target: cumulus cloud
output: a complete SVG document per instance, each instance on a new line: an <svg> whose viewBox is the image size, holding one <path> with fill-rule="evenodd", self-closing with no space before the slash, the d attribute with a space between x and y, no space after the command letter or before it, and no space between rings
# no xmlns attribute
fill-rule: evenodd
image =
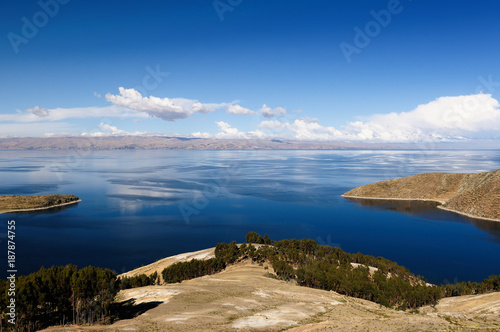
<svg viewBox="0 0 500 332"><path fill-rule="evenodd" d="M239 105L228 105L226 111L231 114L246 115L256 114L255 113L255 112L249 109L243 107Z"/></svg>
<svg viewBox="0 0 500 332"><path fill-rule="evenodd" d="M366 122L359 121L351 122L340 129L321 125L317 119L301 118L290 123L270 120L261 122L260 127L275 132L287 132L290 138L305 140L334 140L388 142L415 142L438 141L456 141L490 132L500 131L500 111L498 101L487 94L472 95L451 97L441 97L429 103L421 105L409 112L382 114L372 116Z"/></svg>
<svg viewBox="0 0 500 332"><path fill-rule="evenodd" d="M203 104L199 102L195 102L191 105L191 109L193 112L206 113L207 113L215 111L214 109L209 109Z"/></svg>
<svg viewBox="0 0 500 332"><path fill-rule="evenodd" d="M261 109L260 112L263 116L267 118L271 118L279 115L283 115L287 113L285 109L281 107L278 107L273 109L264 104Z"/></svg>
<svg viewBox="0 0 500 332"><path fill-rule="evenodd" d="M148 97L143 97L140 92L139 92L134 89L125 89L121 86L119 89L120 95L106 94L106 100L118 106L120 106L137 111L144 112L153 117L160 118L167 121L174 121L178 119L183 119L191 116L193 111L187 110L180 106L175 104L170 98L160 98L152 96Z"/></svg>
<svg viewBox="0 0 500 332"><path fill-rule="evenodd" d="M206 132L195 132L191 134L191 137L198 138L210 138L213 136L210 133Z"/></svg>
<svg viewBox="0 0 500 332"><path fill-rule="evenodd" d="M189 99L183 98L171 98L173 103L192 113L195 112L204 114L214 112L218 109L223 108L228 104L226 103L202 103L196 100Z"/></svg>
<svg viewBox="0 0 500 332"><path fill-rule="evenodd" d="M231 125L223 121L215 122L219 128L220 132L215 135L215 138L220 139L261 139L268 138L268 135L263 132L259 130L246 132L240 132L237 128L231 127Z"/></svg>
<svg viewBox="0 0 500 332"><path fill-rule="evenodd" d="M100 131L89 133L83 133L80 135L85 136L97 137L116 136L141 136L154 135L153 133L143 132L135 131L137 132L129 132L120 129L115 126L110 125L105 123L100 123L99 125Z"/></svg>
<svg viewBox="0 0 500 332"><path fill-rule="evenodd" d="M195 113L208 113L213 112L219 108L226 107L228 103L202 103L198 101L184 98L161 98L153 96L147 97L143 97L141 93L134 89L126 89L120 86L119 90L120 94L118 95L106 94L106 100L118 106L145 113L152 117L159 118L168 121L174 121L191 117Z"/></svg>
<svg viewBox="0 0 500 332"><path fill-rule="evenodd" d="M35 107L31 109L27 109L26 112L33 114L39 117L45 118L49 116L49 110L45 108L40 108L39 106L35 106Z"/></svg>
<svg viewBox="0 0 500 332"><path fill-rule="evenodd" d="M120 95L107 94L106 99L115 105L104 107L67 108L48 109L38 106L11 114L0 114L0 122L13 122L3 126L2 135L36 136L43 128L49 132L57 134L67 132L68 126L75 126L76 122L63 124L66 130L55 124L67 119L110 118L116 117L130 118L137 122L141 118L155 117L170 121L191 117L195 113L209 113L219 109L224 109L231 114L262 114L266 119L259 124L259 129L252 131L242 131L223 121L215 122L220 130L216 133L198 132L192 133L191 137L210 138L279 138L305 140L321 140L383 142L435 142L458 141L470 139L500 139L500 103L489 94L477 94L460 96L442 97L428 103L420 105L408 112L377 114L360 121L354 121L337 128L321 124L318 119L305 117L296 118L298 112L293 111L289 115L286 110L280 107L272 109L264 104L260 110L256 112L241 106L235 101L228 103L205 103L195 100L183 98L173 98L143 97L137 90L119 88ZM113 126L100 123L99 132L87 135L149 135L141 132L130 133ZM72 127L71 130L82 131Z"/></svg>
<svg viewBox="0 0 500 332"><path fill-rule="evenodd" d="M332 127L325 127L319 124L318 120L314 118L299 118L291 123L276 121L278 120L268 120L260 123L259 127L263 129L267 129L275 133L289 138L301 140L335 140L341 136L341 132Z"/></svg>
<svg viewBox="0 0 500 332"><path fill-rule="evenodd" d="M345 135L363 140L400 141L404 142L417 141L458 140L464 137L475 136L480 132L495 131L500 130L500 114L499 103L489 94L478 94L450 97L441 97L429 103L421 105L409 112L383 114L373 116L366 122L351 122L343 130Z"/></svg>
<svg viewBox="0 0 500 332"><path fill-rule="evenodd" d="M99 127L104 130L110 132L114 135L122 135L127 133L126 131L118 129L117 127L109 125L110 124L100 123Z"/></svg>

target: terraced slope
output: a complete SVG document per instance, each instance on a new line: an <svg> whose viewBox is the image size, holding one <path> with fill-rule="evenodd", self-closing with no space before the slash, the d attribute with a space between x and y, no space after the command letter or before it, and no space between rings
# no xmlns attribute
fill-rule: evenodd
<svg viewBox="0 0 500 332"><path fill-rule="evenodd" d="M379 182L358 187L341 196L348 198L396 199L421 200L430 200L440 202L440 208L472 217L500 221L500 169L495 171L472 174L452 173L425 173L397 179Z"/></svg>

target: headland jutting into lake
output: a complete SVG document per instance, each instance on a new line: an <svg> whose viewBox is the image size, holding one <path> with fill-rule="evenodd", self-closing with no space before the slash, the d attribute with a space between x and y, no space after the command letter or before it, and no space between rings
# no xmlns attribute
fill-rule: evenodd
<svg viewBox="0 0 500 332"><path fill-rule="evenodd" d="M495 171L472 174L456 173L427 173L414 175L402 178L378 182L355 188L341 195L346 198L365 199L434 201L439 203L438 208L470 217L500 222L500 169Z"/></svg>
<svg viewBox="0 0 500 332"><path fill-rule="evenodd" d="M81 201L76 195L40 195L30 196L8 195L0 195L0 213L23 212L51 209L52 208L64 206L77 203Z"/></svg>

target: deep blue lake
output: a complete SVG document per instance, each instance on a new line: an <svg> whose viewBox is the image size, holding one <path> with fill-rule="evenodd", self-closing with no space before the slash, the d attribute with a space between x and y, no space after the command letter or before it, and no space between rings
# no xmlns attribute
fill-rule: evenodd
<svg viewBox="0 0 500 332"><path fill-rule="evenodd" d="M390 151L370 150L300 151L277 151L0 151L0 194L26 195L60 193L75 194L83 201L70 207L41 212L6 214L0 215L3 226L0 230L2 252L6 253L7 220L16 220L16 258L19 274L27 274L40 268L72 263L81 267L91 265L110 268L120 273L170 255L212 247L218 242L235 240L242 243L247 232L252 230L276 240L287 238L312 238L322 244L340 246L344 251L383 256L409 268L413 273L423 275L431 283L443 283L467 280L480 281L492 274L500 274L500 222L478 221L433 208L362 204L340 197L345 192L360 185L425 172L471 172L488 171L500 168L500 151L479 151ZM7 267L0 271L5 276Z"/></svg>

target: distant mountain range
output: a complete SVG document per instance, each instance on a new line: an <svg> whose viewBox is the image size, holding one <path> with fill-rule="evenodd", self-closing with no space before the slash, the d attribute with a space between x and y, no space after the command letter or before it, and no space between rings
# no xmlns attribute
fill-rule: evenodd
<svg viewBox="0 0 500 332"><path fill-rule="evenodd" d="M500 169L495 171L472 174L452 173L425 173L397 179L379 182L358 187L344 194L343 197L350 198L383 199L427 200L440 202L439 208L476 218L489 219L500 221Z"/></svg>
<svg viewBox="0 0 500 332"><path fill-rule="evenodd" d="M91 137L73 136L71 137L54 137L32 138L28 137L12 138L0 138L0 150L66 150L71 149L94 150L136 150L159 149L206 150L243 150L266 149L416 149L421 150L444 149L480 148L500 148L500 142L491 142L487 144L483 142L449 143L427 143L417 144L383 143L335 142L286 140L232 139L214 139L158 136L117 136Z"/></svg>

